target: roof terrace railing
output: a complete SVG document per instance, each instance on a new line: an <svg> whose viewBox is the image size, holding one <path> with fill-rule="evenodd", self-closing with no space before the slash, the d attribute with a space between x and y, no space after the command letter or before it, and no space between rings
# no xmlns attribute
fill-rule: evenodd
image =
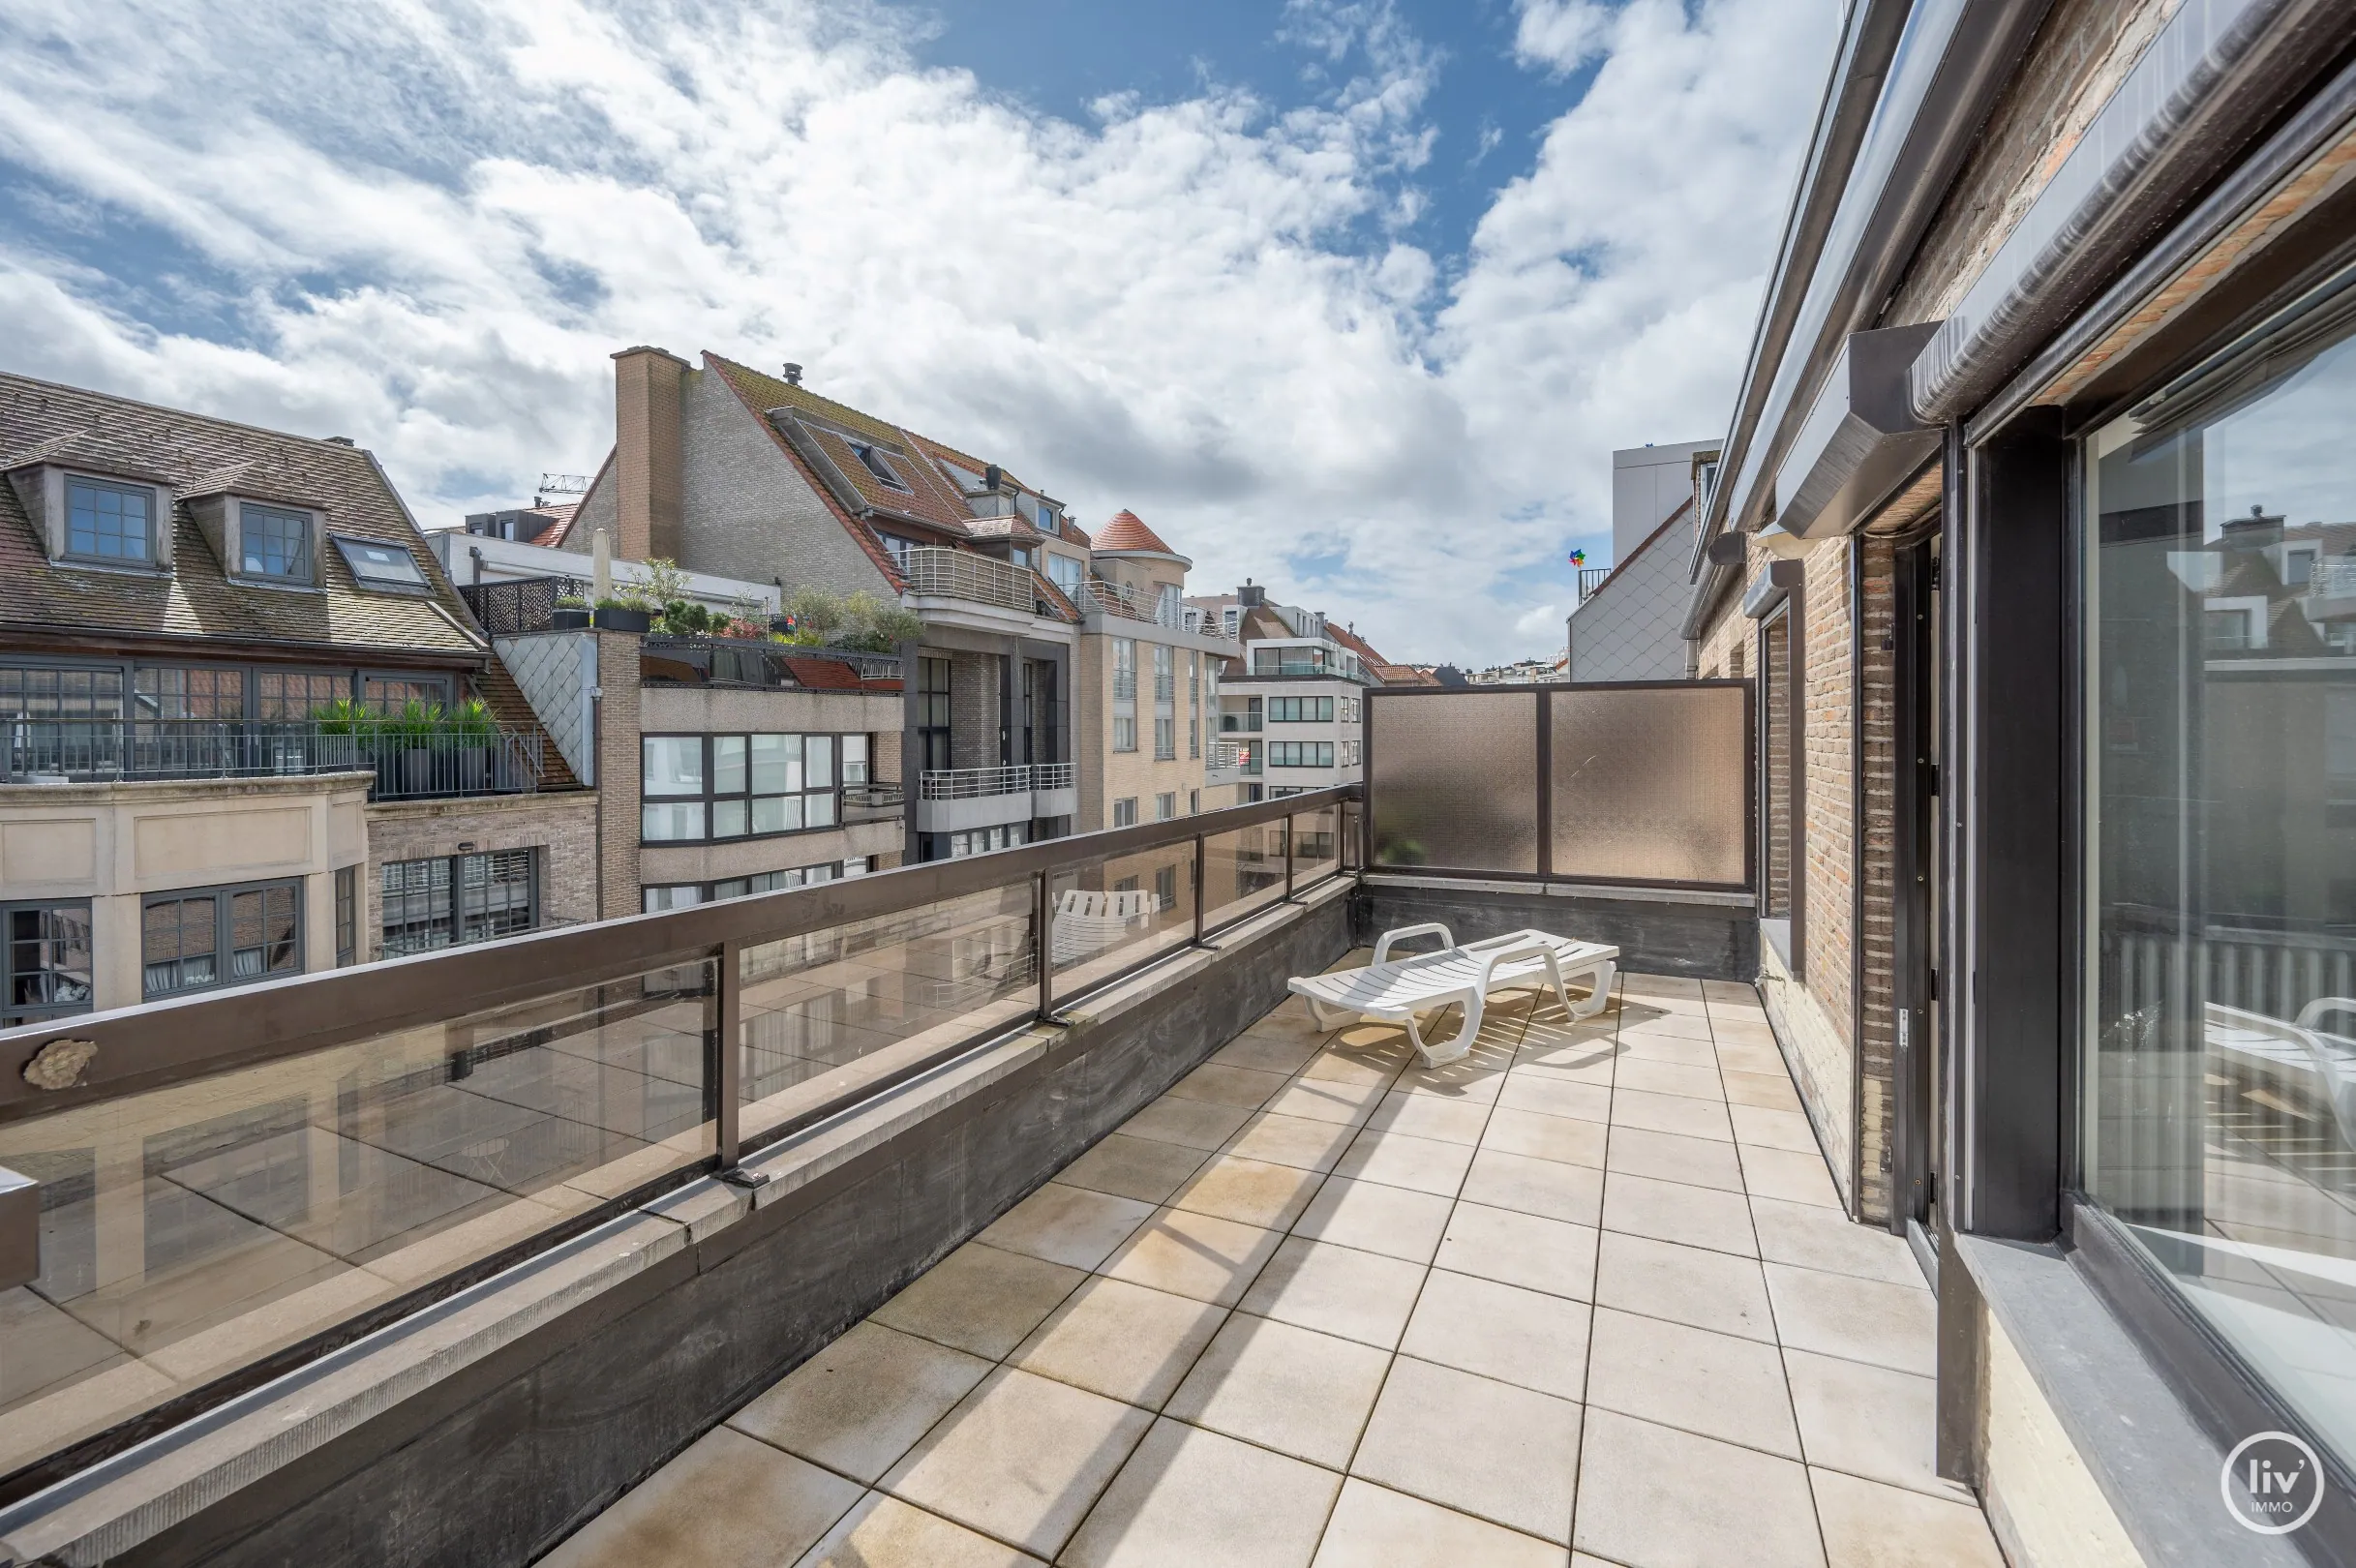
<svg viewBox="0 0 2356 1568"><path fill-rule="evenodd" d="M839 1114L1344 873L1357 794L1345 788L682 909L602 921L0 1032L0 1164L39 1183L39 1272L0 1281L13 1374L0 1393L0 1506L707 1173L733 1171L744 1152ZM0 1264L30 1251L30 1235L0 1235ZM0 1203L0 1224L30 1215Z"/></svg>
<svg viewBox="0 0 2356 1568"><path fill-rule="evenodd" d="M762 689L836 689L806 683L794 675L789 661L805 659L843 664L861 680L902 678L901 660L894 654L708 636L649 635L641 639L641 680L643 684L721 686Z"/></svg>
<svg viewBox="0 0 2356 1568"><path fill-rule="evenodd" d="M935 546L920 546L899 552L896 558L910 594L957 599L1047 618L1066 618L1036 571L974 552Z"/></svg>
<svg viewBox="0 0 2356 1568"><path fill-rule="evenodd" d="M1090 576L1082 585L1083 608L1109 617L1156 624L1179 630L1189 629L1188 615L1183 606L1141 591L1133 588Z"/></svg>
<svg viewBox="0 0 2356 1568"><path fill-rule="evenodd" d="M389 800L528 793L539 790L544 774L544 739L538 732L440 730L411 735L317 720L101 719L21 717L0 721L0 784L52 784L303 776L359 771L372 773L371 799Z"/></svg>

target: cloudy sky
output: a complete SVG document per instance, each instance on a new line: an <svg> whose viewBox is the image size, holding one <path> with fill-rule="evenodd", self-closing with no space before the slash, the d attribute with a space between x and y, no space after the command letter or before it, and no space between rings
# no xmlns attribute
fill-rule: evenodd
<svg viewBox="0 0 2356 1568"><path fill-rule="evenodd" d="M1719 435L1838 20L1835 0L10 0L0 23L0 367L374 447L428 527L527 498L542 469L588 471L611 443L610 351L634 342L806 366L812 387L1002 462L1095 522L1128 505L1196 560L1198 586L1255 579L1357 625L1394 657L1486 662L1559 649L1575 547L1607 561L1610 449Z"/></svg>

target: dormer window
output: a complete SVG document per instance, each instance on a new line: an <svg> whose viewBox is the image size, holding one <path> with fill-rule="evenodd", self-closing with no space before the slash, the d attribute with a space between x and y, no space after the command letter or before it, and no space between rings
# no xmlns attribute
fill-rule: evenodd
<svg viewBox="0 0 2356 1568"><path fill-rule="evenodd" d="M313 580L311 514L305 512L243 502L239 507L242 570L248 575L276 581L308 584ZM414 586L424 587L421 577Z"/></svg>
<svg viewBox="0 0 2356 1568"><path fill-rule="evenodd" d="M336 535L332 539L360 588L376 591L416 593L429 593L432 588L411 553L401 546Z"/></svg>
<svg viewBox="0 0 2356 1568"><path fill-rule="evenodd" d="M871 444L852 442L852 450L871 475L889 487L903 492L907 492L911 489L898 475L883 453Z"/></svg>
<svg viewBox="0 0 2356 1568"><path fill-rule="evenodd" d="M66 479L66 554L79 558L109 563L151 565L157 561L155 493L152 488L71 476Z"/></svg>

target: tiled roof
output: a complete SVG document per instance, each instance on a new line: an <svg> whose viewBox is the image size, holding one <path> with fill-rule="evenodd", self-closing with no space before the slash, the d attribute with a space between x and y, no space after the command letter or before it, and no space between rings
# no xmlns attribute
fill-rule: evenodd
<svg viewBox="0 0 2356 1568"><path fill-rule="evenodd" d="M841 659L788 654L782 656L782 661L798 683L806 689L822 691L854 691L861 688L861 678L850 664Z"/></svg>
<svg viewBox="0 0 2356 1568"><path fill-rule="evenodd" d="M968 526L968 532L976 538L1006 539L1017 544L1035 543L1044 537L1033 525L1019 516L1007 516L974 519Z"/></svg>
<svg viewBox="0 0 2356 1568"><path fill-rule="evenodd" d="M1101 552L1133 552L1149 553L1177 558L1177 554L1133 512L1125 509L1113 516L1097 531L1092 548Z"/></svg>
<svg viewBox="0 0 2356 1568"><path fill-rule="evenodd" d="M229 580L183 498L171 518L174 568L168 576L76 567L48 560L38 524L13 484L0 484L0 623L29 630L196 637L271 645L406 649L480 658L484 652L466 611L397 497L368 452L339 443L297 437L0 373L0 468L51 461L160 481L186 495L206 491L300 501L326 509L328 531L407 548L437 591L429 597L361 591L332 545L318 561L325 592L307 593L243 585Z"/></svg>
<svg viewBox="0 0 2356 1568"><path fill-rule="evenodd" d="M1075 522L1067 520L1063 525L1059 537L1084 550L1093 550L1095 546L1091 535Z"/></svg>
<svg viewBox="0 0 2356 1568"><path fill-rule="evenodd" d="M1344 648L1358 654L1363 662L1370 665L1379 665L1387 662L1370 644L1346 627L1335 625L1329 618L1326 624L1327 634Z"/></svg>

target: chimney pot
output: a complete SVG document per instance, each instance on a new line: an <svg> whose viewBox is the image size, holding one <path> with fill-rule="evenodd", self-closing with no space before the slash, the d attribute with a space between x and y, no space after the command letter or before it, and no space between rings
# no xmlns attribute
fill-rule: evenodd
<svg viewBox="0 0 2356 1568"><path fill-rule="evenodd" d="M335 436L324 438L330 444L335 444L348 448L355 445L353 438L344 436Z"/></svg>
<svg viewBox="0 0 2356 1568"><path fill-rule="evenodd" d="M788 384L798 386L801 383L802 366L796 362L785 362L783 366L783 378Z"/></svg>
<svg viewBox="0 0 2356 1568"><path fill-rule="evenodd" d="M1000 466L992 464L985 467L984 483L986 489L992 492L999 490L1003 482L1003 471Z"/></svg>

